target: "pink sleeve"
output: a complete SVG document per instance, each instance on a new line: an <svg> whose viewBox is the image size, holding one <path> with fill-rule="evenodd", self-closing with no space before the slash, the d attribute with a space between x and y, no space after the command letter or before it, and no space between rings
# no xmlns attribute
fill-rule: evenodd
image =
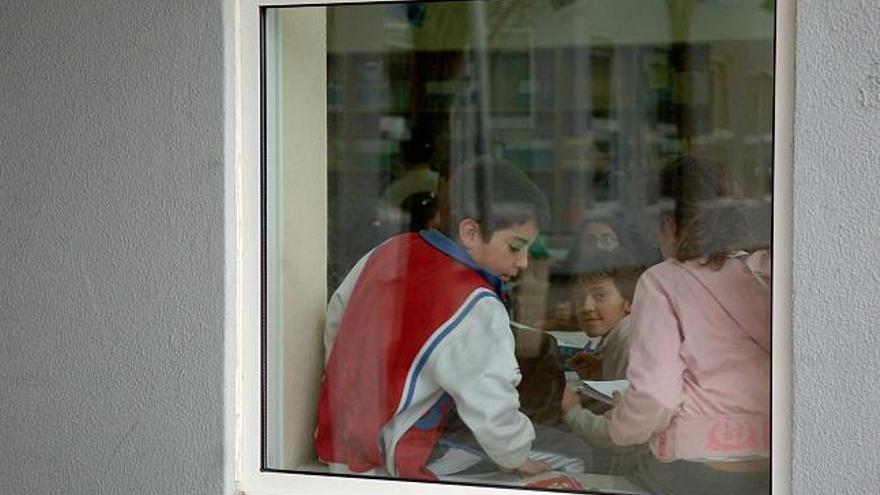
<svg viewBox="0 0 880 495"><path fill-rule="evenodd" d="M678 319L666 294L650 270L640 278L635 292L632 316L632 336L627 377L631 385L624 393L620 404L611 411L609 433L613 441L620 446L647 442L654 434L665 429L683 401L683 375L685 365L680 356L681 339Z"/></svg>
<svg viewBox="0 0 880 495"><path fill-rule="evenodd" d="M740 291L740 295L747 307L742 311L753 318L742 322L742 328L760 347L769 353L772 345L771 321L772 315L772 302L770 289L772 282L772 267L771 263L772 257L769 250L761 250L750 255L745 261L745 265L750 271L759 290Z"/></svg>

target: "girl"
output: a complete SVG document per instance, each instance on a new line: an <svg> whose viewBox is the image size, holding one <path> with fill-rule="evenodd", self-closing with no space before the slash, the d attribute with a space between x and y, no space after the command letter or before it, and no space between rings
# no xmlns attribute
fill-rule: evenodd
<svg viewBox="0 0 880 495"><path fill-rule="evenodd" d="M632 340L627 376L631 384L604 418L581 410L573 391L568 388L561 403L566 419L591 417L593 433L620 446L647 443L651 451L632 460L630 477L652 493L680 494L703 493L746 494L769 493L770 356L770 252L747 241L745 222L736 210L723 211L700 200L713 182L706 180L699 162L683 159L673 166L677 192L674 212L663 215L656 235L665 261L647 270L637 283L632 312Z"/></svg>

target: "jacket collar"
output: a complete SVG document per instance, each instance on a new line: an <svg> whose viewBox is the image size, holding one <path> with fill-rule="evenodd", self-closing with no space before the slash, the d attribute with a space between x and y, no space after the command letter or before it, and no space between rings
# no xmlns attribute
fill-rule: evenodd
<svg viewBox="0 0 880 495"><path fill-rule="evenodd" d="M504 282L496 275L480 267L464 249L464 248L439 231L435 230L423 230L418 233L425 241L435 248L475 271L490 283L495 293L500 297L506 298L506 290Z"/></svg>
<svg viewBox="0 0 880 495"><path fill-rule="evenodd" d="M626 315L607 332L601 339L597 347L597 351L602 352L606 347L619 345L619 342L626 336L622 334L626 334L629 333L629 328L631 315Z"/></svg>

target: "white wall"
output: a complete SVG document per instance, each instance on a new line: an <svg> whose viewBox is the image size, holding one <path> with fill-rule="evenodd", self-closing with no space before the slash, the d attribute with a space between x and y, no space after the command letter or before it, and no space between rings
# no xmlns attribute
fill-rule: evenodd
<svg viewBox="0 0 880 495"><path fill-rule="evenodd" d="M794 199L794 333L793 337L794 399L794 493L878 493L880 489L880 370L880 172L880 4L875 0L802 0L798 2L797 27Z"/></svg>
<svg viewBox="0 0 880 495"><path fill-rule="evenodd" d="M0 4L0 336L0 492L86 494L221 494L228 471L224 466L224 390L223 276L223 1L167 1L30 0ZM880 391L877 386L880 352L880 138L880 6L874 0L798 1L794 219L794 493L876 493L880 474Z"/></svg>
<svg viewBox="0 0 880 495"><path fill-rule="evenodd" d="M0 286L0 494L220 494L224 482L223 191L223 5L219 0L169 1L31 0L0 2Z"/></svg>

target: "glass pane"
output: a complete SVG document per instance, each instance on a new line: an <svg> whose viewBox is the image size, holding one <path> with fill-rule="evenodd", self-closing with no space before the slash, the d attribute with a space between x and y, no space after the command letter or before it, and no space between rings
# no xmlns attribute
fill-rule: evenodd
<svg viewBox="0 0 880 495"><path fill-rule="evenodd" d="M769 493L770 323L774 6L766 0L548 0L494 0L490 2L445 1L264 9L264 384L264 469L329 473L479 484L632 493L689 493L695 485L709 493Z"/></svg>

